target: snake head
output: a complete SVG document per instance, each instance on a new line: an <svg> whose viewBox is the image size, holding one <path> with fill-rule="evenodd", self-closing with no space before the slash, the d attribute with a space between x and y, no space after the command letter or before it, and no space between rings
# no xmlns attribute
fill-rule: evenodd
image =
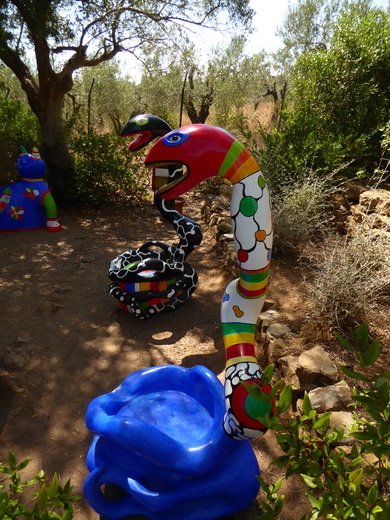
<svg viewBox="0 0 390 520"><path fill-rule="evenodd" d="M161 118L152 114L140 114L130 119L123 127L120 134L122 137L135 136L134 140L129 143L128 148L131 151L137 151L144 147L154 139L163 136L172 130L168 123Z"/></svg>
<svg viewBox="0 0 390 520"><path fill-rule="evenodd" d="M173 167L182 168L182 173L169 182L158 189L157 194L164 199L175 198L188 191L210 177L223 174L223 164L234 142L240 145L231 134L220 128L204 124L194 124L185 126L170 132L153 145L145 159L145 165L154 169Z"/></svg>

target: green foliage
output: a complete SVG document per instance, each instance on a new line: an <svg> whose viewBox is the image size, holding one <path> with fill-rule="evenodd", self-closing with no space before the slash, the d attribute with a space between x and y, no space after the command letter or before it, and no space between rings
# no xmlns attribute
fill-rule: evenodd
<svg viewBox="0 0 390 520"><path fill-rule="evenodd" d="M327 47L329 42L332 31L332 22L339 12L344 2L341 0L300 0L288 6L287 14L282 27L278 31L278 35L282 37L285 46L285 50L294 57L298 56L308 51Z"/></svg>
<svg viewBox="0 0 390 520"><path fill-rule="evenodd" d="M381 186L383 181L388 181L390 177L390 120L380 129L383 133L383 135L381 143L382 153L378 166L373 175L371 179L372 184L376 186Z"/></svg>
<svg viewBox="0 0 390 520"><path fill-rule="evenodd" d="M194 121L198 119L227 129L237 135L244 109L249 105L256 105L261 101L264 87L270 79L269 64L264 53L260 52L249 56L245 51L245 37L233 37L227 47L220 45L213 48L208 63L204 66L200 65L198 52L194 45L188 43L180 49L180 53L168 54L152 47L145 63L144 72L140 83L137 87L138 106L143 106L145 111L157 114L174 127L178 127L182 93L187 116Z"/></svg>
<svg viewBox="0 0 390 520"><path fill-rule="evenodd" d="M367 368L377 360L380 350L380 343L378 339L371 341L366 322L355 329L349 329L351 338L347 339L336 332L336 337L345 348L355 353L361 369L356 373L345 367L341 367L345 374L356 381L360 385L353 389L355 404L359 409L359 417L355 412L355 422L349 436L354 438L355 442L350 449L341 446L340 442L344 437L344 430L335 428L329 428L331 412L320 414L313 410L307 392L303 400L303 414L284 419L280 415L290 407L292 400L291 385L284 387L277 400L277 416L258 417L262 423L276 431L276 439L284 454L273 460L272 464L285 468L285 475L274 484L268 484L259 476L259 480L267 500L260 502L264 512L257 518L261 520L280 520L284 503L284 496L278 494L284 480L294 475L299 475L307 488L305 495L309 498L308 511L300 520L315 520L325 517L329 520L385 520L389 518L390 508L389 484L390 470L390 405L389 384L390 372L380 373L373 377L368 375ZM264 400L264 394L258 394L258 400Z"/></svg>
<svg viewBox="0 0 390 520"><path fill-rule="evenodd" d="M133 116L145 112L145 89L134 83L128 76L123 74L123 63L118 60L112 60L91 68L85 68L76 76L73 91L74 95L77 100L77 122L79 126L82 118L84 126L91 128L94 132L105 133L109 131L119 135L124 123ZM65 114L72 114L72 109L68 98ZM160 90L160 100L165 97ZM68 115L68 124L73 119Z"/></svg>
<svg viewBox="0 0 390 520"><path fill-rule="evenodd" d="M181 97L185 76L191 65L192 58L191 53L191 49L184 48L180 54L176 53L168 54L153 46L150 51L145 61L145 64L140 82L136 89L137 105L140 113L144 112L158 115L174 128L178 128L181 102Z"/></svg>
<svg viewBox="0 0 390 520"><path fill-rule="evenodd" d="M62 487L57 474L55 473L51 481L47 481L43 470L36 474L33 479L27 481L23 480L22 474L23 470L27 467L31 459L27 459L20 463L17 463L15 456L11 451L8 455L8 464L4 464L0 462L0 473L4 474L5 476L0 485L0 518L6 520L15 520L21 518L25 518L35 520L70 520L73 516L74 509L72 503L82 498L78 496L72 495L73 487L68 480ZM29 489L39 489L31 493L35 498L26 505L18 498L26 488Z"/></svg>
<svg viewBox="0 0 390 520"><path fill-rule="evenodd" d="M350 162L349 175L354 176L359 173L372 174L377 166L381 153L382 127L388 121L390 104L390 92L388 88L388 79L390 72L390 24L389 14L382 10L352 4L335 20L329 48L307 52L300 56L292 72L289 84L289 105L283 115L282 130L266 138L267 151L264 158L273 170L296 172L302 171L308 161L312 163L312 169L325 168L333 170L341 164Z"/></svg>
<svg viewBox="0 0 390 520"><path fill-rule="evenodd" d="M227 48L215 48L214 53L208 64L207 73L202 81L213 86L214 105L211 120L212 124L225 128L240 137L240 131L246 124L245 107L259 105L266 85L270 81L270 64L263 52L248 55L245 51L245 40L242 36L232 39ZM246 138L245 131L242 135Z"/></svg>
<svg viewBox="0 0 390 520"><path fill-rule="evenodd" d="M0 86L0 154L2 158L0 166L0 184L7 184L18 176L15 165L20 152L20 145L23 145L29 152L33 146L39 146L41 140L38 122L25 103L15 99L11 95L7 95L8 91L6 85Z"/></svg>
<svg viewBox="0 0 390 520"><path fill-rule="evenodd" d="M163 0L120 2L97 0L93 2L71 2L67 0L29 0L28 6L21 7L20 2L15 0L5 0L0 3L0 60L14 73L27 96L30 107L39 120L51 189L56 199L71 202L73 186L71 175L73 160L68 152L63 123L63 109L70 106L64 102L67 95L71 98L76 113L80 108L71 92L77 71L84 68L91 68L110 60L122 51L126 51L134 58L141 60L145 49L152 46L164 49L168 53L177 52L183 42L183 36L192 25L218 28L227 27L230 21L234 22L235 30L239 31L249 27L254 13L249 6L249 0L232 0L228 3L215 0L176 3ZM118 123L118 116L110 101L109 114L114 124ZM74 112L68 120L68 125L72 127ZM28 57L33 60L31 68Z"/></svg>
<svg viewBox="0 0 390 520"><path fill-rule="evenodd" d="M125 145L124 139L106 134L100 135L93 133L79 133L70 143L71 149L74 155L76 172L74 190L74 197L80 204L95 207L99 207L122 203L137 204L144 202L147 197L150 173L145 171L143 164L143 155L129 153Z"/></svg>

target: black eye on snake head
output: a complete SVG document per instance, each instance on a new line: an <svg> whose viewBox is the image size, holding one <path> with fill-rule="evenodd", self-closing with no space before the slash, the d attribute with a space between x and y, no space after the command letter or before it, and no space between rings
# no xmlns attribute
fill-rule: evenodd
<svg viewBox="0 0 390 520"><path fill-rule="evenodd" d="M180 131L176 131L176 132L170 134L166 136L163 140L163 144L170 147L177 146L181 144L189 138L190 134L187 132Z"/></svg>

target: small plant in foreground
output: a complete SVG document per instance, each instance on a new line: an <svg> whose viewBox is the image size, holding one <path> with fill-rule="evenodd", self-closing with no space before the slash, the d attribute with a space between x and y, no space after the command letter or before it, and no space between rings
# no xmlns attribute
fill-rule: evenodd
<svg viewBox="0 0 390 520"><path fill-rule="evenodd" d="M57 474L55 473L52 480L46 485L45 473L41 470L32 480L27 481L23 481L21 472L27 467L31 459L27 459L18 464L13 453L9 451L8 458L8 465L0 462L0 473L5 475L2 480L0 476L0 519L9 520L19 519L23 518L35 520L70 520L73 516L73 509L72 502L82 498L78 496L72 495L73 487L68 480L63 487L60 484ZM32 492L33 498L28 505L24 505L17 497L27 488L32 486L38 486L38 491Z"/></svg>
<svg viewBox="0 0 390 520"><path fill-rule="evenodd" d="M336 332L336 336L344 347L355 353L360 367L358 372L342 366L343 373L356 381L359 386L353 389L355 404L359 406L359 415L355 412L355 422L349 434L354 440L351 447L341 446L340 441L345 437L342 429L330 428L330 412L319 414L313 410L307 392L303 400L303 414L286 420L280 417L290 407L292 400L291 385L284 387L276 401L276 415L267 414L257 419L276 432L276 439L284 454L273 460L272 464L285 468L285 475L274 484L269 486L260 476L259 480L267 500L260 502L264 512L259 516L258 520L280 520L284 504L284 496L278 494L284 479L299 474L307 488L306 495L312 509L299 520L315 520L319 519L334 520L388 520L390 516L390 424L389 371L372 377L368 377L366 368L376 362L380 352L380 339L370 341L368 327L365 323L354 329L350 329L350 341ZM257 398L262 401L267 400L267 395L258 392Z"/></svg>

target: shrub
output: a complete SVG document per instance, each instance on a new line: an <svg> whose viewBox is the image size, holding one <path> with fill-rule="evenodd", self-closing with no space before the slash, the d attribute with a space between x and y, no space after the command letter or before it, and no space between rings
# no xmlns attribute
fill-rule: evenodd
<svg viewBox="0 0 390 520"><path fill-rule="evenodd" d="M329 48L304 53L297 61L289 82L289 103L283 114L281 130L265 137L266 148L262 162L266 170L282 172L299 172L310 158L314 169L322 168L332 170L344 163L351 163L346 172L350 178L359 175L371 175L378 166L384 124L388 121L390 98L387 79L390 71L390 33L389 14L383 10L371 7L366 9L360 3L353 3L336 19Z"/></svg>
<svg viewBox="0 0 390 520"><path fill-rule="evenodd" d="M324 322L329 325L336 324L341 328L346 325L355 325L360 322L368 320L378 304L389 297L390 281L390 245L387 234L374 229L368 219L356 225L354 236L327 242L320 257L315 260L316 273L312 285L312 298L314 306L311 317L315 320Z"/></svg>
<svg viewBox="0 0 390 520"><path fill-rule="evenodd" d="M8 458L8 465L0 462L0 473L4 474L5 478L2 482L7 481L7 486L0 484L0 518L7 520L11 520L21 518L30 518L36 520L47 520L51 519L60 520L70 520L73 516L74 508L73 510L72 502L82 499L78 496L72 495L73 487L68 480L63 487L60 484L57 474L55 473L52 480L47 483L44 472L41 470L32 480L26 481L22 480L22 472L28 465L31 459L27 459L18 464L13 453L9 451ZM30 489L33 486L38 486L38 491L31 492L35 498L26 505L18 498L26 488Z"/></svg>
<svg viewBox="0 0 390 520"><path fill-rule="evenodd" d="M128 152L123 139L109 134L101 134L83 132L71 139L70 148L75 159L75 198L80 204L95 207L99 207L122 203L136 204L144 202L148 192L149 174L144 170L143 161L144 154L140 155Z"/></svg>
<svg viewBox="0 0 390 520"><path fill-rule="evenodd" d="M28 108L26 104L5 95L2 90L0 84L0 155L2 159L0 166L0 185L8 183L17 178L16 162L20 153L20 145L23 145L29 152L35 146L39 147L41 140L40 132L38 122L36 118Z"/></svg>
<svg viewBox="0 0 390 520"><path fill-rule="evenodd" d="M286 386L280 393L276 405L277 416L258 417L260 421L276 432L276 439L284 454L273 460L272 464L285 468L285 475L274 484L268 484L259 476L259 480L266 497L261 503L264 512L256 518L260 520L280 520L284 504L284 496L278 493L284 479L298 474L307 487L308 511L300 520L316 520L323 517L329 520L388 520L390 513L389 479L390 475L390 418L389 371L369 377L367 369L378 359L380 351L380 339L370 341L368 327L365 323L354 329L350 329L350 340L336 333L337 338L343 346L354 353L360 366L359 373L346 367L341 367L344 373L360 385L353 389L354 406L360 408L359 416L355 413L355 422L348 436L355 440L350 450L338 445L345 435L342 429L329 428L330 412L319 414L312 409L309 397L306 392L303 401L303 415L297 414L290 419L281 419L281 414L289 409L292 401L291 385ZM263 401L270 399L258 391L256 398Z"/></svg>
<svg viewBox="0 0 390 520"><path fill-rule="evenodd" d="M270 176L270 188L273 207L274 225L274 252L284 254L294 252L299 255L307 244L321 233L329 222L329 196L333 189L330 183L331 176L321 176L309 169L297 177L291 177L276 185Z"/></svg>
<svg viewBox="0 0 390 520"><path fill-rule="evenodd" d="M390 119L384 126L381 130L383 133L383 135L381 143L382 153L378 166L369 182L376 187L379 187L383 185L388 187L390 178Z"/></svg>

